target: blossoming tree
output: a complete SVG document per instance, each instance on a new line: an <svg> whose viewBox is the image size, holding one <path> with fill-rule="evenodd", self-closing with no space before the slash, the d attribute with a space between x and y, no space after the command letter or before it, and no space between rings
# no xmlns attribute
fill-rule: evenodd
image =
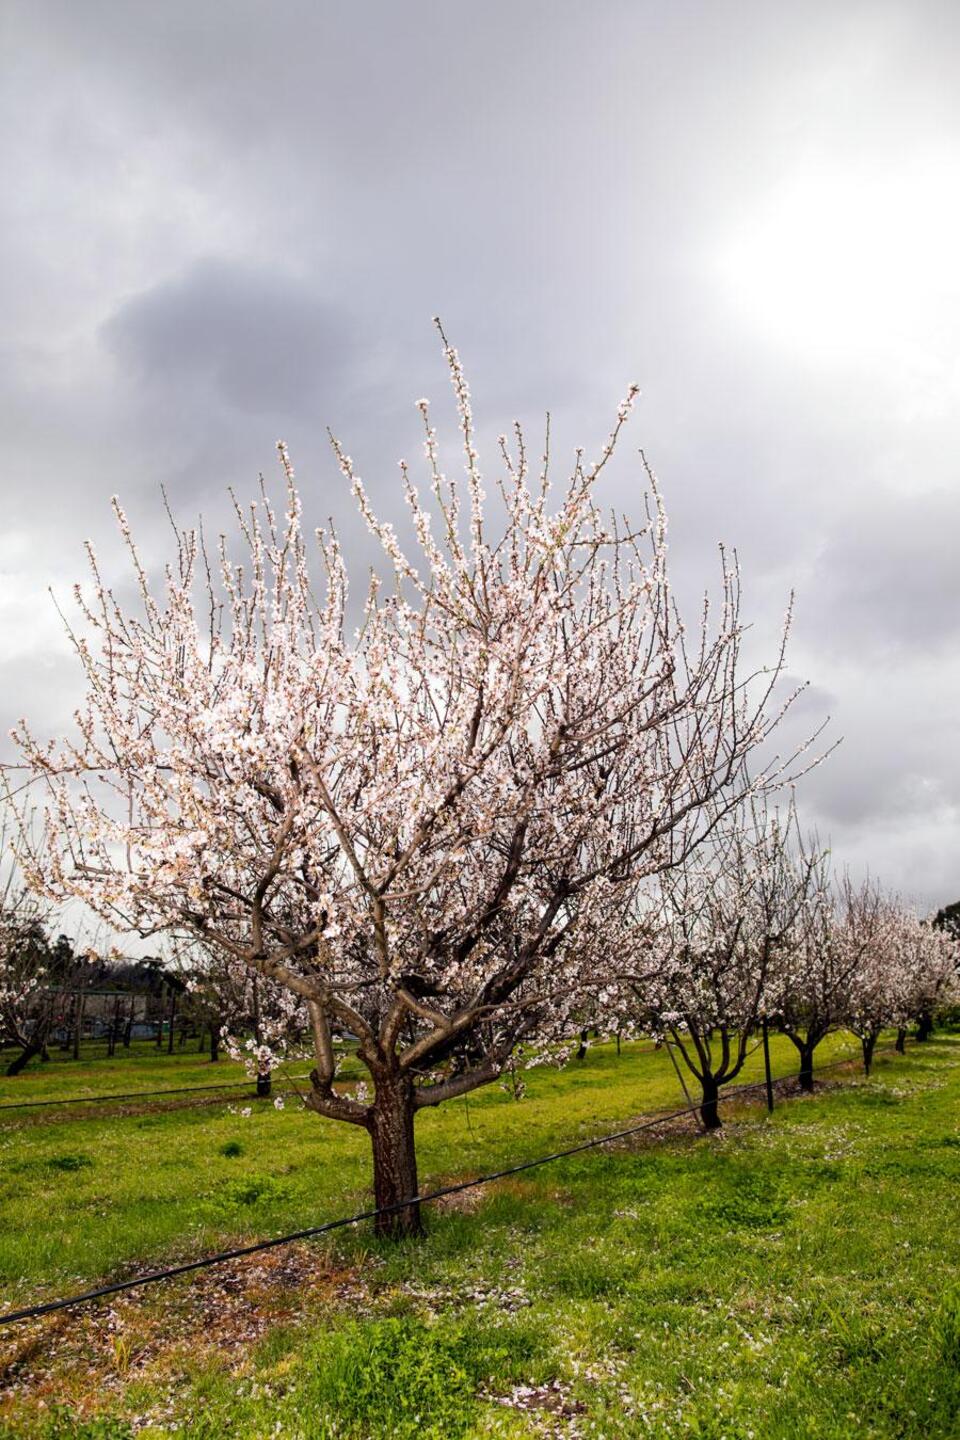
<svg viewBox="0 0 960 1440"><path fill-rule="evenodd" d="M774 1007L782 980L801 942L806 904L819 879L820 855L804 847L792 803L782 816L753 801L722 816L710 838L689 864L661 875L657 894L639 930L640 970L646 960L648 976L636 975L631 984L652 1028L669 1034L702 1091L701 1118L706 1130L720 1127L718 1104L721 1087L738 1077L756 1040L757 1028Z"/></svg>
<svg viewBox="0 0 960 1440"><path fill-rule="evenodd" d="M909 1001L909 977L907 966L911 950L911 922L893 898L884 896L874 882L867 880L857 887L846 884L841 914L837 916L838 943L849 946L857 961L847 987L847 1008L843 1024L860 1040L865 1074L870 1075L876 1043L885 1026L901 1021Z"/></svg>
<svg viewBox="0 0 960 1440"><path fill-rule="evenodd" d="M49 934L50 906L25 888L8 852L6 825L0 826L0 1001L0 1044L17 1052L5 1067L8 1077L18 1075L37 1055L47 1059L47 1041L64 1003L63 992L77 982L85 965L63 934L52 942Z"/></svg>
<svg viewBox="0 0 960 1440"><path fill-rule="evenodd" d="M76 736L59 746L41 743L22 722L15 733L32 774L47 787L45 846L21 837L21 862L33 886L52 898L78 897L115 927L186 932L259 974L306 1011L315 1066L305 1102L321 1116L366 1128L371 1137L380 1232L418 1231L414 1115L498 1078L517 1045L570 1034L577 1005L624 943L629 887L691 853L705 830L702 817L783 779L782 761L748 780L744 761L766 741L783 710L770 705L784 650L752 685L742 670L738 567L722 561L720 607L691 632L680 625L666 574L666 520L653 475L641 525L602 519L596 486L635 398L632 388L596 464L578 454L557 501L552 504L549 448L532 473L521 430L501 439L497 503L485 501L467 385L456 353L443 342L459 412L466 477L446 479L427 402L420 402L430 497L421 497L404 462L400 473L417 545L411 555L373 511L349 455L333 447L363 518L382 547L393 583L373 579L356 634L348 626L347 568L335 533L316 531L314 577L294 475L284 448L285 517L276 514L267 491L237 517L247 562L235 564L224 539L212 564L198 532L177 532L178 554L155 591L116 503L140 589L142 610L131 614L108 589L91 550L92 598L76 591L84 622L75 642L88 689ZM336 1082L336 1041L350 1042L372 1081L372 1097L345 1093Z"/></svg>
<svg viewBox="0 0 960 1440"><path fill-rule="evenodd" d="M882 963L881 905L879 893L868 883L858 889L846 875L837 884L831 879L826 863L821 872L821 882L809 898L802 942L782 986L777 1003L777 1024L799 1051L800 1065L798 1077L801 1090L812 1091L814 1084L814 1059L816 1050L831 1031L848 1026L861 996L864 1003L871 984L871 952L877 950L878 964Z"/></svg>
<svg viewBox="0 0 960 1440"><path fill-rule="evenodd" d="M216 947L207 947L181 937L172 944L172 968L185 987L184 1012L200 1025L201 1035L209 1031L210 1060L217 1062L224 1042L232 1056L245 1061L262 1094L269 1093L270 1066L275 1052L296 1048L307 1026L304 1008L288 991L269 982L242 961Z"/></svg>
<svg viewBox="0 0 960 1440"><path fill-rule="evenodd" d="M885 1027L897 1027L897 1049L902 1052L908 1024L916 1019L922 1035L925 1017L931 1027L937 1010L953 1002L960 991L957 941L950 935L924 920L897 896L885 895L870 881L866 881L858 887L846 886L838 924L859 959L848 986L848 1011L844 1023L861 1041L865 1073L870 1073L876 1043Z"/></svg>
<svg viewBox="0 0 960 1440"><path fill-rule="evenodd" d="M960 1003L960 937L955 930L937 923L936 917L932 924L920 920L914 913L907 911L902 917L900 941L903 952L902 963L906 973L906 994L900 1019L902 1029L911 1021L917 1021L917 1040L927 1040L932 1032L937 1012L946 1007Z"/></svg>
<svg viewBox="0 0 960 1440"><path fill-rule="evenodd" d="M0 896L0 1042L19 1051L7 1065L7 1075L17 1075L34 1056L44 1052L52 1014L50 997L46 986L48 966L48 948L41 908L33 897L16 891L8 879Z"/></svg>

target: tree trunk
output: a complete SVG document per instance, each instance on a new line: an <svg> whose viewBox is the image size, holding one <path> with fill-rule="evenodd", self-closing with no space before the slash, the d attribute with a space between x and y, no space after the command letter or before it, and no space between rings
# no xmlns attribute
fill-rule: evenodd
<svg viewBox="0 0 960 1440"><path fill-rule="evenodd" d="M220 1035L220 1030L218 1025L215 1023L210 1026L210 1058L211 1062L219 1062Z"/></svg>
<svg viewBox="0 0 960 1440"><path fill-rule="evenodd" d="M700 1114L705 1129L709 1131L721 1128L722 1124L718 1111L719 1087L712 1075L707 1075L701 1082L703 1099L700 1108Z"/></svg>
<svg viewBox="0 0 960 1440"><path fill-rule="evenodd" d="M27 1046L11 1061L6 1070L6 1076L11 1077L18 1075L35 1056L41 1053L43 1048L42 1043L38 1042Z"/></svg>
<svg viewBox="0 0 960 1440"><path fill-rule="evenodd" d="M576 1055L577 1060L581 1061L585 1058L588 1048L588 1030L583 1028L580 1032L578 1049Z"/></svg>
<svg viewBox="0 0 960 1440"><path fill-rule="evenodd" d="M897 1037L895 1046L896 1052L902 1055L905 1054L905 1043L907 1032L905 1028L898 1028Z"/></svg>
<svg viewBox="0 0 960 1440"><path fill-rule="evenodd" d="M418 1186L414 1134L414 1099L412 1082L408 1077L377 1082L374 1102L368 1123L373 1149L375 1205L377 1209L395 1206L418 1194ZM374 1223L376 1235L396 1239L424 1234L419 1204L414 1203L377 1216Z"/></svg>
<svg viewBox="0 0 960 1440"><path fill-rule="evenodd" d="M870 1075L874 1050L876 1041L876 1035L872 1035L865 1037L861 1037L861 1042L863 1058L864 1072L867 1077Z"/></svg>
<svg viewBox="0 0 960 1440"><path fill-rule="evenodd" d="M918 1018L918 1027L916 1037L917 1041L922 1042L927 1041L932 1033L934 1028L932 1016L929 1011L923 1011Z"/></svg>
<svg viewBox="0 0 960 1440"><path fill-rule="evenodd" d="M108 1056L113 1058L116 1048L116 1043L120 1030L120 998L118 994L115 998L114 1011L108 1034Z"/></svg>
<svg viewBox="0 0 960 1440"><path fill-rule="evenodd" d="M80 1047L86 995L82 992L77 995L76 1002L72 1052L73 1058L78 1061L80 1057Z"/></svg>
<svg viewBox="0 0 960 1440"><path fill-rule="evenodd" d="M811 1043L800 1046L800 1060L799 1081L800 1089L808 1093L812 1092L814 1088L814 1047Z"/></svg>

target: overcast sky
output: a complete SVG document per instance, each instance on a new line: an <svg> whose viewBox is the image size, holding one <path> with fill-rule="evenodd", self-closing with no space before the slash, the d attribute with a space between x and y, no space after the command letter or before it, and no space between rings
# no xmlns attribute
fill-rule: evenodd
<svg viewBox="0 0 960 1440"><path fill-rule="evenodd" d="M843 745L800 789L801 812L843 859L932 906L960 897L960 13L957 3L741 0L485 0L485 4L308 0L2 0L2 171L0 391L0 728L26 713L40 732L64 729L80 689L47 588L67 599L89 535L121 584L108 500L119 492L153 561L167 548L159 484L182 518L221 519L227 484L247 495L285 437L313 508L338 516L361 570L369 558L326 443L328 424L343 440L383 514L399 515L396 459L418 453L416 397L434 398L440 423L454 417L431 315L439 312L467 367L482 435L493 437L519 416L537 442L549 408L556 454L599 447L628 382L642 386L628 449L642 444L661 478L671 517L671 555L684 588L713 579L719 538L739 548L757 641L771 647L791 586L798 594L790 673L810 680L803 718L829 714ZM615 473L612 497L630 510L643 488L630 457Z"/></svg>

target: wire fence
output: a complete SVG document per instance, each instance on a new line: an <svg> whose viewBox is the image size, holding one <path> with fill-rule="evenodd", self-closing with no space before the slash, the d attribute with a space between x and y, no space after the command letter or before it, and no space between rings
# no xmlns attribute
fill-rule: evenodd
<svg viewBox="0 0 960 1440"><path fill-rule="evenodd" d="M701 1105L693 1104L665 1113L659 1113L636 1124L484 1175L415 1195L390 1205L370 1209L276 1237L146 1273L129 1279L116 1281L89 1291L0 1314L0 1325L11 1325L179 1276L191 1273L304 1240L311 1239L379 1217L398 1213L414 1205L426 1204L613 1143L698 1112ZM767 1088L769 1082L775 1087L794 1082L794 1075L725 1087L721 1097L727 1101L734 1095ZM819 1067L817 1074L856 1062L857 1057L852 1054ZM876 1055L892 1053L891 1047Z"/></svg>

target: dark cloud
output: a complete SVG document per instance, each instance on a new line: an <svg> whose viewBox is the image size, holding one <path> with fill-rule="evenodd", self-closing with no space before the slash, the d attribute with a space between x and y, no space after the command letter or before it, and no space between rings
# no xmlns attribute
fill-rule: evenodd
<svg viewBox="0 0 960 1440"><path fill-rule="evenodd" d="M350 363L356 338L343 312L318 296L310 286L272 270L250 268L214 258L195 263L184 273L126 301L101 329L105 344L145 384L189 391L199 384L209 387L225 405L242 412L284 414L316 413L320 399Z"/></svg>
<svg viewBox="0 0 960 1440"><path fill-rule="evenodd" d="M937 228L912 217L887 266L845 238L839 285L829 262L830 213L810 216L812 246L786 235L761 286L749 265L730 282L717 259L763 231L796 177L909 176L935 158L948 175L960 150L959 7L939 0L815 1L790 8L759 0L491 2L487 4L209 0L9 0L5 3L0 118L5 179L0 250L4 334L0 365L0 666L0 724L22 703L55 729L76 700L75 679L46 620L48 583L62 591L79 569L81 537L92 534L113 579L126 572L111 529L109 494L122 493L151 565L165 557L160 481L181 518L228 524L227 484L244 496L275 464L275 438L290 442L312 519L335 514L359 582L374 556L327 448L326 425L345 441L380 511L406 533L395 460L421 455L415 397L432 397L449 469L458 468L454 410L430 316L439 311L468 368L485 466L494 469L496 435L520 417L535 456L550 408L557 480L577 444L597 454L625 385L636 379L644 391L603 499L635 513L643 487L639 444L658 470L670 511L673 578L685 603L717 581L717 539L739 550L751 656L770 658L790 588L798 592L790 671L811 680L783 743L832 713L845 745L802 783L801 806L856 860L941 896L956 845L960 492L959 315L954 263L937 289ZM831 312L856 313L860 261L878 281L862 314L867 335L831 344ZM914 310L934 319L912 332Z"/></svg>
<svg viewBox="0 0 960 1440"><path fill-rule="evenodd" d="M856 510L838 518L834 531L818 556L808 584L811 612L819 631L831 647L849 649L862 658L867 653L882 658L900 654L942 654L948 666L955 657L960 634L960 472L954 492L883 494L864 498Z"/></svg>

